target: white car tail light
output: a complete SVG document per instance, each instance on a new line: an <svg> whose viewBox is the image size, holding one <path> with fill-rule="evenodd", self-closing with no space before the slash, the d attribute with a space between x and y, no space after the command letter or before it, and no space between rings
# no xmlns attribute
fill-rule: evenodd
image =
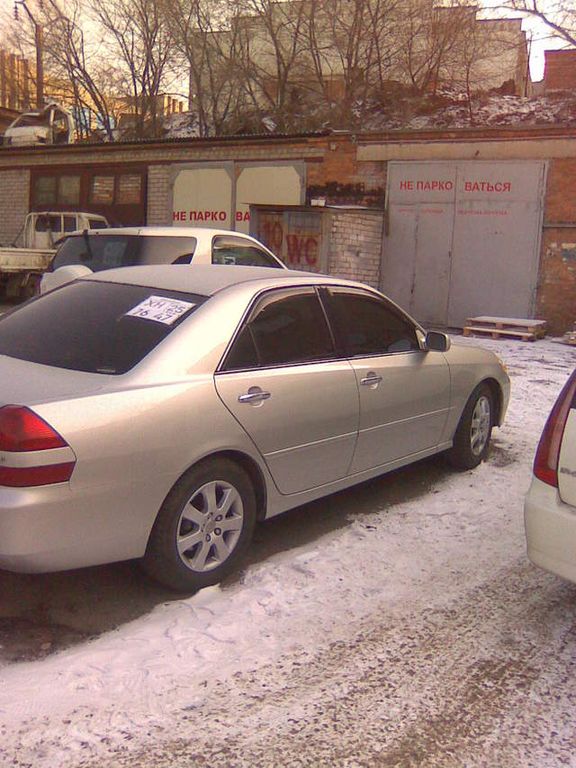
<svg viewBox="0 0 576 768"><path fill-rule="evenodd" d="M37 452L55 449L69 448L68 443L46 422L30 409L24 406L8 405L0 408L0 485L14 487L29 487L64 482L70 479L75 465L75 461L57 461L63 456L60 450L54 457L42 452L42 460Z"/></svg>
<svg viewBox="0 0 576 768"><path fill-rule="evenodd" d="M571 408L574 404L576 396L576 369L566 383L559 396L550 414L543 430L537 450L534 463L534 475L543 482L554 487L558 487L558 463L565 426Z"/></svg>

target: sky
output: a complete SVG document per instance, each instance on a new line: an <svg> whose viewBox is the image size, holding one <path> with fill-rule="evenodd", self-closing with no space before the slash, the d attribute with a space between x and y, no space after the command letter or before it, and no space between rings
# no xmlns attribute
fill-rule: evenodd
<svg viewBox="0 0 576 768"><path fill-rule="evenodd" d="M522 27L527 35L530 54L530 68L531 78L535 83L543 78L544 68L544 51L554 49L561 48L566 46L565 42L553 36L550 29L538 19L528 17L524 19ZM480 0L481 4L487 9L494 8L502 4L506 0ZM499 15L510 17L513 14L495 10L487 13L492 13ZM541 0L540 7L545 8L550 0Z"/></svg>

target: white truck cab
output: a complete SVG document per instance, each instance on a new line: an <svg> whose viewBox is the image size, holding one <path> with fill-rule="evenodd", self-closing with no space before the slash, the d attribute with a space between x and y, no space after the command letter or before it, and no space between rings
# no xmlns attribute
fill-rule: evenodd
<svg viewBox="0 0 576 768"><path fill-rule="evenodd" d="M82 230L101 229L108 228L109 225L105 217L95 214L83 212L33 212L28 214L25 221L23 233L23 247L37 249L53 249L56 241L67 233Z"/></svg>

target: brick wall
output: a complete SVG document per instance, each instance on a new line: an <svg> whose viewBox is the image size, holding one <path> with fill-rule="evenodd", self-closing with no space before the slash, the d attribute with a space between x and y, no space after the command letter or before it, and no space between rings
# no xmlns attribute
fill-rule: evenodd
<svg viewBox="0 0 576 768"><path fill-rule="evenodd" d="M156 165L149 168L148 174L147 193L147 224L159 226L164 225L168 226L172 225L171 208L170 204L171 194L171 172L169 166Z"/></svg>
<svg viewBox="0 0 576 768"><path fill-rule="evenodd" d="M573 329L576 318L576 224L574 227L546 228L543 236L541 265L537 295L536 316L548 320L550 332L557 335Z"/></svg>
<svg viewBox="0 0 576 768"><path fill-rule="evenodd" d="M328 270L330 274L363 282L378 288L380 283L380 270L383 235L383 212L377 211L344 210L346 211L331 211L331 220L328 259Z"/></svg>
<svg viewBox="0 0 576 768"><path fill-rule="evenodd" d="M547 186L545 200L545 223L576 223L576 158L553 159L549 164L547 178Z"/></svg>
<svg viewBox="0 0 576 768"><path fill-rule="evenodd" d="M569 90L576 89L576 50L551 50L545 52L544 87L546 91L567 89Z"/></svg>
<svg viewBox="0 0 576 768"><path fill-rule="evenodd" d="M325 151L321 161L311 160L307 162L307 203L313 198L324 198L327 205L358 205L383 208L384 204L386 171L386 162L358 162L357 147L354 137L347 136L329 137L325 140Z"/></svg>
<svg viewBox="0 0 576 768"><path fill-rule="evenodd" d="M29 212L29 198L30 172L26 170L6 170L0 172L0 245L10 245L21 232L26 214Z"/></svg>
<svg viewBox="0 0 576 768"><path fill-rule="evenodd" d="M551 160L548 172L541 254L536 304L536 315L549 321L551 333L560 334L571 329L576 321L576 159L572 158Z"/></svg>

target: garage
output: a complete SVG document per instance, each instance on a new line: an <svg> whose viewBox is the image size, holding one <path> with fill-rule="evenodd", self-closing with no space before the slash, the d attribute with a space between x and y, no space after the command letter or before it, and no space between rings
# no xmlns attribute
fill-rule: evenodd
<svg viewBox="0 0 576 768"><path fill-rule="evenodd" d="M271 201L277 204L298 205L304 203L306 170L305 163L301 162L254 163L242 164L231 161L223 163L198 163L188 166L177 166L172 169L172 221L175 226L195 226L233 229L247 234L250 230L250 204L267 203Z"/></svg>
<svg viewBox="0 0 576 768"><path fill-rule="evenodd" d="M468 316L483 315L533 318L535 309L547 163L542 161L390 161L388 165L386 219L381 277L382 289L422 323L462 328Z"/></svg>

